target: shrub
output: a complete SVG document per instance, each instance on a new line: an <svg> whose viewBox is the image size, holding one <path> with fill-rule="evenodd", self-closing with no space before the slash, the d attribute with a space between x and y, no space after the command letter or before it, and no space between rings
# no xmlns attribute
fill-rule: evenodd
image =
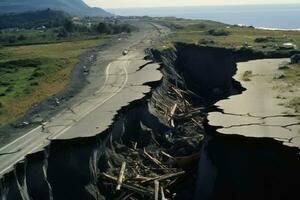
<svg viewBox="0 0 300 200"><path fill-rule="evenodd" d="M198 23L198 28L201 29L205 29L206 27L206 25L202 23L200 23L199 25Z"/></svg>
<svg viewBox="0 0 300 200"><path fill-rule="evenodd" d="M8 93L8 92L12 92L13 90L13 88L14 87L10 86L4 91Z"/></svg>
<svg viewBox="0 0 300 200"><path fill-rule="evenodd" d="M69 35L67 30L65 28L61 28L58 33L57 36L59 38L64 38L69 36L67 35Z"/></svg>
<svg viewBox="0 0 300 200"><path fill-rule="evenodd" d="M242 80L245 81L251 81L251 79L253 76L253 72L251 71L245 71L242 76Z"/></svg>
<svg viewBox="0 0 300 200"><path fill-rule="evenodd" d="M70 33L74 31L75 27L74 23L72 22L74 21L72 21L68 19L67 19L64 24L63 26L65 31L69 32Z"/></svg>
<svg viewBox="0 0 300 200"><path fill-rule="evenodd" d="M208 31L208 34L214 36L228 36L229 34L229 32L228 32L223 29L215 30L217 29L212 29Z"/></svg>
<svg viewBox="0 0 300 200"><path fill-rule="evenodd" d="M175 29L179 30L183 30L184 28L184 26L179 25L175 24L172 26L176 28Z"/></svg>
<svg viewBox="0 0 300 200"><path fill-rule="evenodd" d="M17 40L19 41L23 41L27 39L24 35L19 35L21 36L18 36Z"/></svg>
<svg viewBox="0 0 300 200"><path fill-rule="evenodd" d="M11 44L16 42L17 40L16 36L12 36L8 37L8 43L12 43Z"/></svg>
<svg viewBox="0 0 300 200"><path fill-rule="evenodd" d="M270 37L259 37L255 39L256 44L257 43L269 42L273 42L276 40L274 38Z"/></svg>
<svg viewBox="0 0 300 200"><path fill-rule="evenodd" d="M105 23L104 22L100 22L97 26L96 29L98 33L102 34L106 33L110 33L111 31L110 27Z"/></svg>
<svg viewBox="0 0 300 200"><path fill-rule="evenodd" d="M28 67L37 68L40 64L41 66L41 62L40 60L32 59L22 59L18 60L13 60L6 62L0 63L0 69L14 69L20 67Z"/></svg>
<svg viewBox="0 0 300 200"><path fill-rule="evenodd" d="M212 45L216 43L212 40L204 39L200 39L198 43L200 44L207 45Z"/></svg>
<svg viewBox="0 0 300 200"><path fill-rule="evenodd" d="M130 24L114 24L102 22L100 22L96 27L96 31L101 34L118 34L124 32L129 33L133 31L134 29L134 27L129 25Z"/></svg>
<svg viewBox="0 0 300 200"><path fill-rule="evenodd" d="M34 86L38 86L40 84L37 82L33 82L29 85Z"/></svg>

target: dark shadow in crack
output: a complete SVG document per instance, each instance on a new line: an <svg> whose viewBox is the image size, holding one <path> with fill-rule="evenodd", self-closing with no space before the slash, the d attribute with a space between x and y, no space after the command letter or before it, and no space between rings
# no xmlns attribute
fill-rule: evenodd
<svg viewBox="0 0 300 200"><path fill-rule="evenodd" d="M0 153L0 156L8 155L17 153L21 151L23 149L18 149L18 150L10 152L4 153Z"/></svg>
<svg viewBox="0 0 300 200"><path fill-rule="evenodd" d="M143 65L139 66L138 70L136 70L136 72L140 71L148 65L150 64L154 64L156 62L152 61L150 61L148 62Z"/></svg>
<svg viewBox="0 0 300 200"><path fill-rule="evenodd" d="M295 199L296 196L299 196L298 189L300 177L300 170L299 172L300 162L299 149L285 146L282 143L271 138L253 138L236 135L224 135L217 132L215 127L209 126L207 123L206 130L209 135L206 139L202 158L199 164L199 181L203 184L198 184L196 199L242 199L246 200L261 199L271 199L275 200L290 199ZM212 177L204 176L208 165L210 165ZM203 183L211 183L209 185Z"/></svg>

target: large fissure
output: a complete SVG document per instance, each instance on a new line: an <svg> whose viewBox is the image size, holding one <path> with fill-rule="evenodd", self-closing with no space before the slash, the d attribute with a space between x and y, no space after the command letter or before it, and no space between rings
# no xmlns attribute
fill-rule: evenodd
<svg viewBox="0 0 300 200"><path fill-rule="evenodd" d="M244 115L255 118L273 118L286 116L257 116L249 114L226 113L214 106L216 102L234 95L241 94L245 90L240 83L233 79L237 69L237 61L245 58L228 49L203 47L193 45L177 44L175 49L170 49L160 52L153 51L146 57L161 63L163 76L162 81L149 83L153 90L142 99L133 102L119 110L110 128L94 137L68 140L53 140L44 151L28 155L24 161L16 165L14 171L5 175L0 182L0 199L62 199L153 199L157 196L163 199L292 199L297 193L297 182L300 177L299 166L300 168L299 149L285 146L280 142L270 138L253 138L235 135L225 135L218 133L217 128L209 125L207 118L208 111L222 112L228 115Z"/></svg>

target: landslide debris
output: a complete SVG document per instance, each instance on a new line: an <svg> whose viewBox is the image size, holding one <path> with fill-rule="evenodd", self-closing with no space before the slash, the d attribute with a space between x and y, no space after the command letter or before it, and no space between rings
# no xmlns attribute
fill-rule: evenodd
<svg viewBox="0 0 300 200"><path fill-rule="evenodd" d="M165 131L158 131L147 126L143 122L139 122L139 130L134 130L130 129L130 133L124 134L117 139L109 139L101 144L101 154L99 160L98 186L101 194L107 199L192 199L195 191L195 184L197 180L197 166L200 156L201 147L204 137L204 129L202 125L205 117L202 107L198 107L191 102L201 102L201 98L187 89L185 83L179 74L174 75L175 71L171 68L165 67L161 70L165 76L160 86L154 90L148 103L149 112L155 115L160 121L168 127ZM112 135L107 138L113 138Z"/></svg>

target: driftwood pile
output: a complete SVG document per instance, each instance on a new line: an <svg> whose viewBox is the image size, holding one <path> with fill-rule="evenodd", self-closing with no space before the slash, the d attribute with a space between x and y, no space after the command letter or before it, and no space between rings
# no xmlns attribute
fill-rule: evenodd
<svg viewBox="0 0 300 200"><path fill-rule="evenodd" d="M128 148L119 146L123 151L118 153L122 158L123 161L119 167L113 167L105 172L99 174L102 185L106 184L106 191L110 186L111 199L166 199L171 196L172 197L177 194L171 194L169 189L177 184L185 176L186 172L180 168L170 167L178 165L176 162L190 162L191 159L198 159L198 156L182 158L175 158L162 151L160 156L164 161L159 160L156 156L145 149L141 150L141 149ZM111 154L110 161L113 162L118 162L119 160L115 160Z"/></svg>
<svg viewBox="0 0 300 200"><path fill-rule="evenodd" d="M201 134L203 130L202 121L204 119L201 108L194 108L192 104L188 102L187 97L192 92L186 92L177 88L173 85L168 84L166 89L154 92L150 103L152 108L158 111L170 127L170 131L160 134L151 132L151 140L148 145L142 146L137 142L133 142L129 145L121 144L121 142L111 141L109 148L105 148L100 162L103 166L99 175L99 184L100 192L105 193L106 199L115 199L124 200L129 199L133 200L138 199L153 199L157 200L176 199L189 199L189 195L193 195L193 189L197 176L197 164L200 157L200 149L204 136ZM161 93L166 90L167 94Z"/></svg>

